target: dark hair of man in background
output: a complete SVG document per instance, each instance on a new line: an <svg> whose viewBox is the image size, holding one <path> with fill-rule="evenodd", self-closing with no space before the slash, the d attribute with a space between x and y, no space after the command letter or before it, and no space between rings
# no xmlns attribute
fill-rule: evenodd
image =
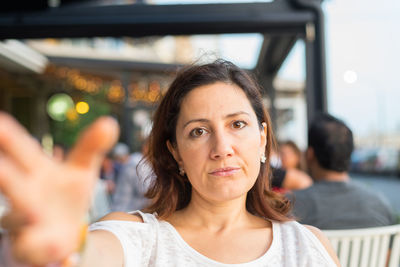
<svg viewBox="0 0 400 267"><path fill-rule="evenodd" d="M313 148L316 157L319 163L323 168L340 172L348 171L350 166L351 157L354 147L352 131L346 126L344 122L328 114L323 113L316 116L309 129L308 140L309 147Z"/></svg>

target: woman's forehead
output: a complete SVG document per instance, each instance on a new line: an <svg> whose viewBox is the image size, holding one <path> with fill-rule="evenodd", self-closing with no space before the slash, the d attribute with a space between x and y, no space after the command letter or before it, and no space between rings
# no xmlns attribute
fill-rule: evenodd
<svg viewBox="0 0 400 267"><path fill-rule="evenodd" d="M251 109L251 105L243 89L235 84L218 82L211 84L198 87L191 90L184 98L182 102L182 107L190 110L197 109L212 109L229 108L235 105L237 106L250 107Z"/></svg>

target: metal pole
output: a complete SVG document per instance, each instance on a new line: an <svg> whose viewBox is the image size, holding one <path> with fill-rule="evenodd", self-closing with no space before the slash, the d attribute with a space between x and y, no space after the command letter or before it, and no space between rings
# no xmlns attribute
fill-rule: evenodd
<svg viewBox="0 0 400 267"><path fill-rule="evenodd" d="M308 123L310 123L317 112L326 112L328 108L327 105L327 95L326 72L325 38L324 27L324 16L321 7L321 1L315 0L295 0L294 3L302 8L310 9L315 15L315 19L314 23L306 23L306 36L305 40L306 46L306 87L307 109L307 113Z"/></svg>

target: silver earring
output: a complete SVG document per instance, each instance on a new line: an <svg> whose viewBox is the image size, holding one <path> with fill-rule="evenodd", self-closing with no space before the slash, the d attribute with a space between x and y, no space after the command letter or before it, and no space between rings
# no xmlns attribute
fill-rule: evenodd
<svg viewBox="0 0 400 267"><path fill-rule="evenodd" d="M179 168L179 174L182 176L184 176L185 172L183 167L181 165Z"/></svg>
<svg viewBox="0 0 400 267"><path fill-rule="evenodd" d="M261 156L261 160L260 158L261 163L265 163L266 162L266 158L264 154L262 155Z"/></svg>

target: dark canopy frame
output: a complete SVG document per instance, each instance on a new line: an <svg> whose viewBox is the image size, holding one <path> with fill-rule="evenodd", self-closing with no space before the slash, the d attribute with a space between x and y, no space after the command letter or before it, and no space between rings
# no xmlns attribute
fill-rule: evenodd
<svg viewBox="0 0 400 267"><path fill-rule="evenodd" d="M276 122L276 111L274 107L275 91L272 82L283 62L298 39L304 39L306 46L306 89L307 116L309 123L316 112L327 111L325 52L323 13L321 7L321 0L276 0L271 2L259 3L164 5L149 5L141 3L126 5L96 5L96 1L71 1L64 0L59 7L53 8L47 7L47 1L38 1L36 5L24 6L11 8L0 13L0 39L57 38L90 37L120 37L124 36L135 37L173 35L206 34L239 33L261 33L265 37L257 64L254 70L271 101L271 119Z"/></svg>

